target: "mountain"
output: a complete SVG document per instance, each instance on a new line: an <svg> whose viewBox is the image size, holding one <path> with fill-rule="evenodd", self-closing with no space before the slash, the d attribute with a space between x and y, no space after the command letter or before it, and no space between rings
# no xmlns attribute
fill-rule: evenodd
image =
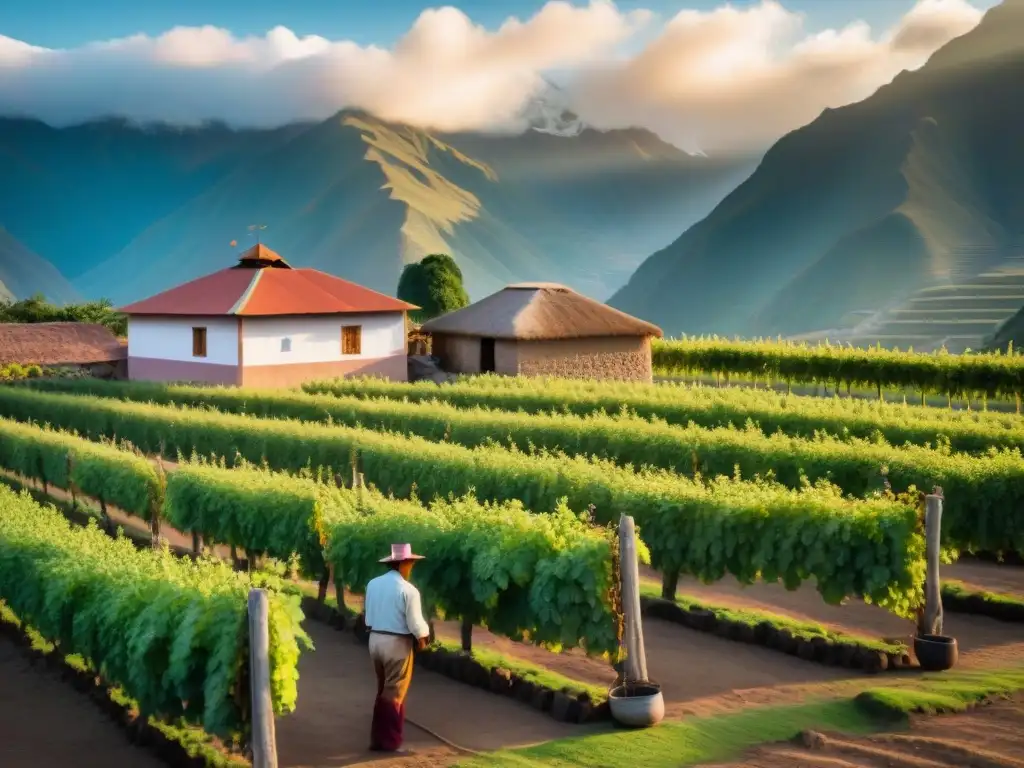
<svg viewBox="0 0 1024 768"><path fill-rule="evenodd" d="M1024 0L1010 0L988 12L978 27L938 50L920 70L902 73L863 102L825 112L812 123L785 136L770 149L754 173L706 217L665 248L649 257L609 303L661 325L667 333L761 335L868 334L889 344L957 336L960 301L980 298L963 294L963 286L985 281L1011 259L1024 229L1024 146L1019 137L1024 120ZM949 296L919 293L949 288ZM984 288L1006 300L1005 289Z"/></svg>
<svg viewBox="0 0 1024 768"><path fill-rule="evenodd" d="M229 242L247 247L247 226L263 223L265 241L295 264L319 268L381 291L394 292L402 265L433 252L450 252L461 266L473 299L520 280L560 281L602 299L612 294L650 252L664 246L679 230L698 220L754 169L756 158L693 158L645 130L599 131L586 126L559 106L556 93L531 105L528 130L517 134L443 134L384 122L360 111L345 111L320 124L290 125L273 131L233 130L219 124L185 129L108 120L60 130L29 120L0 119L0 162L11 167L10 182L0 189L0 216L24 244L51 260L85 296L127 302L229 264L236 255Z"/></svg>
<svg viewBox="0 0 1024 768"><path fill-rule="evenodd" d="M54 266L31 251L18 241L2 227L0 227L0 302L27 298L40 292L50 301L59 304L74 302L79 298L76 292Z"/></svg>
<svg viewBox="0 0 1024 768"><path fill-rule="evenodd" d="M0 219L28 247L50 260L62 273L73 279L118 251L157 220L189 201L234 168L305 128L296 124L273 131L237 131L215 123L196 128L179 128L161 125L139 126L114 117L58 130L36 120L0 117L0 165L5 183L0 191Z"/></svg>

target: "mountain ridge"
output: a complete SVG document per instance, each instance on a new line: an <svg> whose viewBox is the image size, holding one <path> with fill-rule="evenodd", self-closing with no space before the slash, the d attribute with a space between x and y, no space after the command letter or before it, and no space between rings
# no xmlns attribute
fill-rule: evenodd
<svg viewBox="0 0 1024 768"><path fill-rule="evenodd" d="M767 152L755 172L720 203L710 215L646 261L609 303L660 324L669 333L715 333L745 335L793 335L838 326L853 311L879 310L930 283L945 280L958 268L949 259L961 246L986 244L1007 237L1016 226L1024 229L1024 212L1006 183L1013 168L1024 167L1024 154L1010 145L1009 126L1020 125L1024 111L1024 4L1017 2L992 9L975 29L936 52L921 70L902 73L862 102L824 111L816 120L784 137Z"/></svg>
<svg viewBox="0 0 1024 768"><path fill-rule="evenodd" d="M531 129L519 134L439 133L382 121L361 110L342 110L329 120L259 132L232 129L216 123L205 129L160 125L136 126L117 118L57 130L33 121L0 121L0 152L17 160L16 183L0 191L0 216L18 224L21 242L52 259L84 296L124 303L231 263L235 255L227 243L236 240L244 247L247 226L266 223L265 240L295 263L318 268L393 293L403 264L434 251L452 252L463 270L473 299L520 280L557 280L602 299L618 287L649 252L669 241L678 227L700 218L752 169L755 157L712 159L690 156L642 128L604 132L584 125L571 137ZM56 190L74 187L68 206Z"/></svg>

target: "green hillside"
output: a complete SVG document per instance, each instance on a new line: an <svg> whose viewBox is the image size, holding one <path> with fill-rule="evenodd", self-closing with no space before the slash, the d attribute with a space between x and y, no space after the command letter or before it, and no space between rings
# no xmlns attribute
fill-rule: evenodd
<svg viewBox="0 0 1024 768"><path fill-rule="evenodd" d="M295 264L317 268L393 293L403 265L431 253L450 252L460 264L471 297L478 298L513 281L536 280L564 282L603 299L612 293L650 250L668 241L681 222L697 220L749 172L752 162L744 158L719 162L689 156L644 131L585 132L570 138L531 133L514 136L442 135L380 121L363 113L349 111L295 134L233 170L200 194L137 235L121 251L88 270L76 283L88 297L109 291L117 302L128 301L231 263L233 239L243 248L248 224L268 224L264 240Z"/></svg>
<svg viewBox="0 0 1024 768"><path fill-rule="evenodd" d="M1 226L0 228L0 302L22 299L41 293L52 302L62 304L78 300L78 295L74 289L53 265L28 249Z"/></svg>
<svg viewBox="0 0 1024 768"><path fill-rule="evenodd" d="M878 324L877 313L906 306L921 289L964 282L1003 266L1024 228L1024 148L1018 128L1024 124L1024 0L1012 0L990 11L977 29L943 47L920 71L903 73L863 102L824 113L809 125L784 137L768 152L758 169L707 217L648 259L610 303L660 325L669 333L763 335L800 335L822 330L855 332L866 317ZM912 321L885 335L935 338L951 329L913 325Z"/></svg>

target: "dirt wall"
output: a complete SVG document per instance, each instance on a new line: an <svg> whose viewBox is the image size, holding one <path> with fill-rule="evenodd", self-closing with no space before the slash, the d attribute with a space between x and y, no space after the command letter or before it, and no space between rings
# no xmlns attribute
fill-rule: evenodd
<svg viewBox="0 0 1024 768"><path fill-rule="evenodd" d="M599 379L614 379L648 381L652 380L650 339L635 337L610 337L572 340L522 342L517 343L518 374L532 376L545 375L563 377Z"/></svg>

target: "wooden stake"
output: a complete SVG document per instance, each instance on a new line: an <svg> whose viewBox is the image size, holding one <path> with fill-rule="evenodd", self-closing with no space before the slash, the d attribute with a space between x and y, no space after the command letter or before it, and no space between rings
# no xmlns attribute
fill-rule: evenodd
<svg viewBox="0 0 1024 768"><path fill-rule="evenodd" d="M623 635L623 643L626 649L626 655L623 678L625 684L648 681L646 660L640 606L638 561L634 521L630 516L622 515L619 523L621 587L622 601L625 624Z"/></svg>
<svg viewBox="0 0 1024 768"><path fill-rule="evenodd" d="M269 652L269 602L267 592L262 589L251 589L248 600L250 659L251 715L251 738L253 757L252 768L277 768L276 736L271 694Z"/></svg>
<svg viewBox="0 0 1024 768"><path fill-rule="evenodd" d="M941 521L943 497L941 488L935 488L932 494L926 496L925 524L927 572L925 584L925 607L919 622L918 635L941 635L943 630L943 612L941 599L940 562L939 558L941 549Z"/></svg>

